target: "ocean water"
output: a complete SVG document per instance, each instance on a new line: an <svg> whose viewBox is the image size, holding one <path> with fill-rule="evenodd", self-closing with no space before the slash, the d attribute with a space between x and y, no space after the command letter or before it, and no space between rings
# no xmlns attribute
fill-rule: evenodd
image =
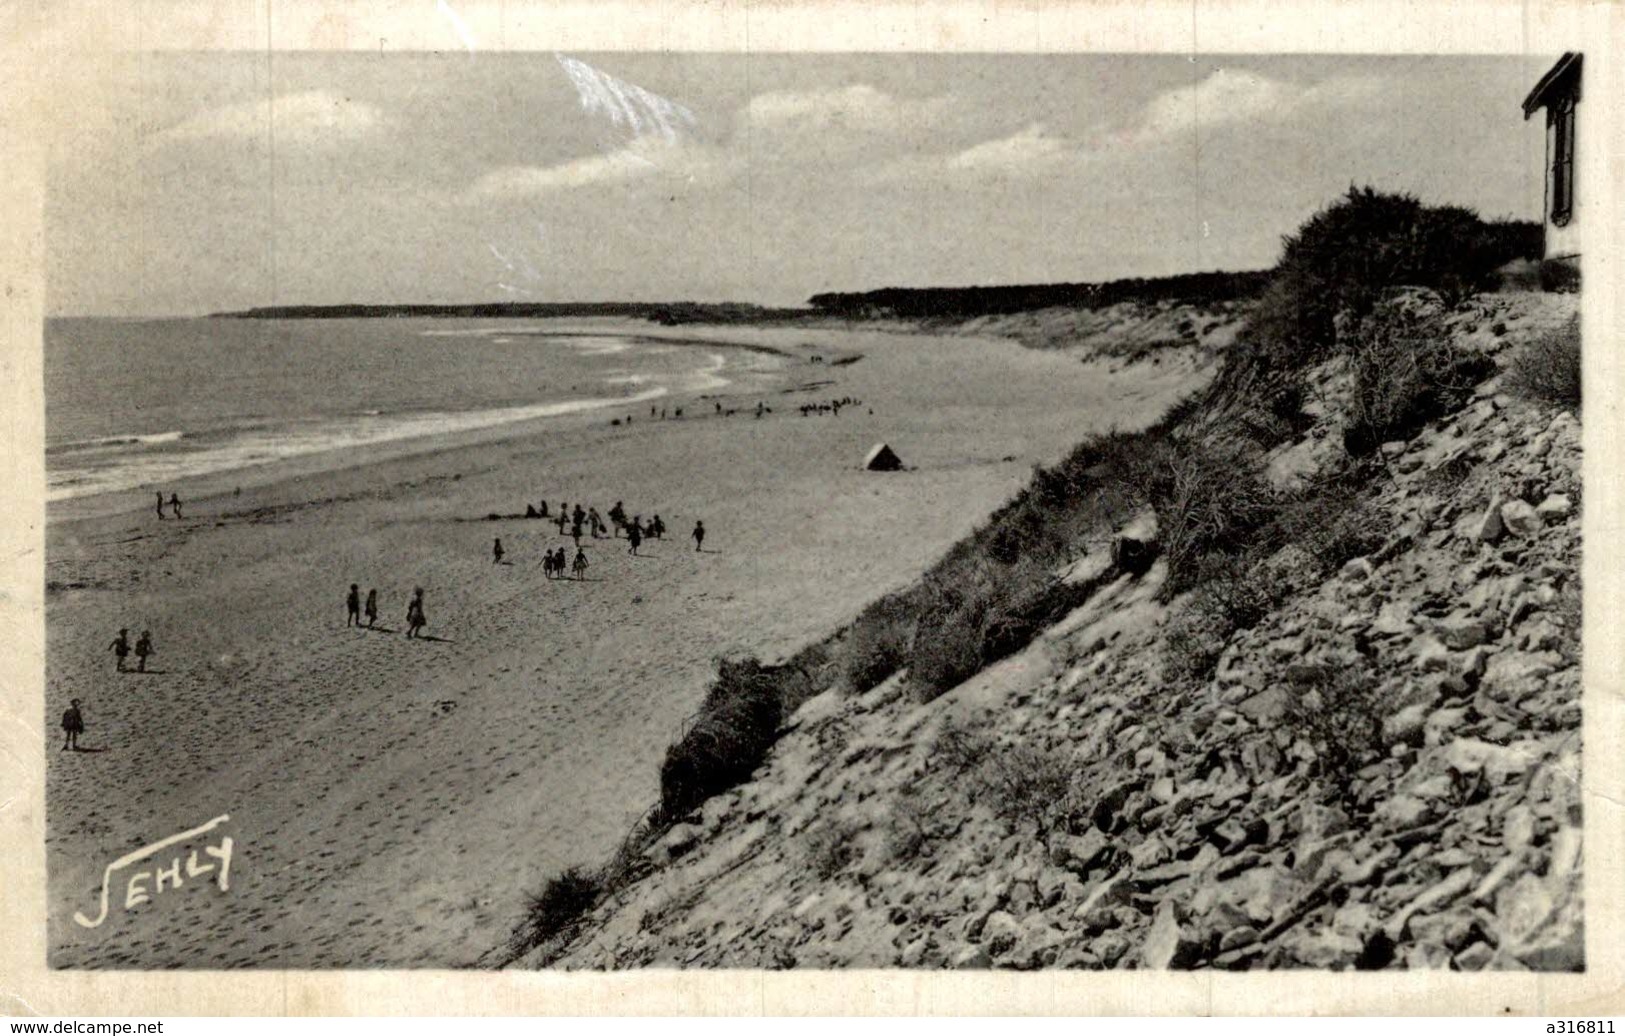
<svg viewBox="0 0 1625 1036"><path fill-rule="evenodd" d="M727 383L728 351L696 344L675 345L629 330L554 330L537 321L412 319L296 320L62 318L46 321L44 342L47 496L51 500L165 484L179 478L255 466L289 457L374 443L435 437L447 433L612 407L636 414L655 400L717 388Z"/></svg>

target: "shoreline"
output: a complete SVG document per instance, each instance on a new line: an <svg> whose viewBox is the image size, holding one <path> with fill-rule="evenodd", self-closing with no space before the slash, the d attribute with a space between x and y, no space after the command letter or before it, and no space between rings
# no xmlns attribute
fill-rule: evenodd
<svg viewBox="0 0 1625 1036"><path fill-rule="evenodd" d="M594 404L563 412L520 417L446 431L425 430L420 433L295 452L267 460L181 476L161 483L163 490L181 495L184 506L216 502L240 489L245 492L420 456L427 457L476 445L501 443L551 432L574 435L591 428L609 429L610 414L619 406L641 406L656 398L682 403L747 394L777 395L793 380L793 364L802 359L794 349L725 339L646 335L641 331L502 331L516 337L601 337L630 338L672 346L712 348L784 360L778 369L731 363L687 376L723 382L690 389L663 388L663 394L637 393L622 400L590 400ZM151 511L151 494L160 484L155 482L128 489L113 488L46 500L45 511L48 526ZM528 408L521 406L464 411L430 411L453 417ZM710 418L710 414L694 414L683 421ZM576 401L535 404L537 407L557 406ZM141 437L107 436L108 440Z"/></svg>

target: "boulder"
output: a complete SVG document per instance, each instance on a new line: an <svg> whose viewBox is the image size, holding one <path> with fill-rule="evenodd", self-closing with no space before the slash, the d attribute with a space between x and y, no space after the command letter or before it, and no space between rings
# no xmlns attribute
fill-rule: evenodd
<svg viewBox="0 0 1625 1036"><path fill-rule="evenodd" d="M1448 648L1459 651L1470 649L1485 643L1490 638L1491 632L1487 624L1482 620L1463 615L1454 614L1433 622L1434 631Z"/></svg>
<svg viewBox="0 0 1625 1036"><path fill-rule="evenodd" d="M1536 514L1545 522L1559 521L1567 517L1573 508L1570 498L1566 494L1558 493L1547 496L1536 508Z"/></svg>
<svg viewBox="0 0 1625 1036"><path fill-rule="evenodd" d="M1172 968L1188 968L1198 960L1202 944L1195 934L1180 924L1174 903L1166 898L1158 906L1150 929L1141 948L1141 959L1145 969L1162 970Z"/></svg>
<svg viewBox="0 0 1625 1036"><path fill-rule="evenodd" d="M1405 708L1385 719L1382 726L1382 736L1383 744L1390 747L1397 744L1403 744L1418 748L1423 744L1425 728L1429 717L1429 706L1422 704L1416 704Z"/></svg>
<svg viewBox="0 0 1625 1036"><path fill-rule="evenodd" d="M1505 533L1505 528L1500 511L1500 502L1498 497L1490 505L1486 511L1472 527L1472 537L1481 542L1493 544L1499 541Z"/></svg>
<svg viewBox="0 0 1625 1036"><path fill-rule="evenodd" d="M1500 518L1505 530L1519 537L1529 537L1537 534L1544 526L1544 521L1529 504L1521 500L1512 500L1503 504L1500 510Z"/></svg>
<svg viewBox="0 0 1625 1036"><path fill-rule="evenodd" d="M1012 950L1021 939L1024 933L1022 926L1010 913L1000 910L989 915L981 929L979 942L992 957L1000 957Z"/></svg>

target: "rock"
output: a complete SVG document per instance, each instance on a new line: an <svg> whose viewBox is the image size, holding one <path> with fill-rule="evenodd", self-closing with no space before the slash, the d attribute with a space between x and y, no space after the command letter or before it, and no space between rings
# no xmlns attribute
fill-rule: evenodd
<svg viewBox="0 0 1625 1036"><path fill-rule="evenodd" d="M1491 631L1483 620L1461 615L1452 615L1436 621L1432 624L1435 632L1447 647L1453 650L1462 651L1476 647L1490 639Z"/></svg>
<svg viewBox="0 0 1625 1036"><path fill-rule="evenodd" d="M1479 935L1476 917L1466 909L1458 908L1438 913L1411 917L1409 924L1411 934L1419 941L1443 946L1453 954L1463 949Z"/></svg>
<svg viewBox="0 0 1625 1036"><path fill-rule="evenodd" d="M1374 567L1368 559L1363 557L1359 557L1350 560L1342 567L1341 574L1343 579L1353 582L1363 582L1369 580L1374 575Z"/></svg>
<svg viewBox="0 0 1625 1036"><path fill-rule="evenodd" d="M1549 878L1565 878L1569 875L1576 872L1580 864L1582 844L1582 833L1579 827L1563 823L1551 839L1548 872Z"/></svg>
<svg viewBox="0 0 1625 1036"><path fill-rule="evenodd" d="M1414 915L1425 915L1449 904L1472 888L1475 881L1475 872L1471 866L1461 868L1429 887L1414 898L1396 913L1384 926L1385 932L1398 943Z"/></svg>
<svg viewBox="0 0 1625 1036"><path fill-rule="evenodd" d="M1107 967L1115 965L1127 952L1131 944L1126 937L1115 931L1108 931L1094 939L1092 945L1093 950Z"/></svg>
<svg viewBox="0 0 1625 1036"><path fill-rule="evenodd" d="M1382 725L1382 739L1385 746L1404 744L1420 748L1424 739L1424 730L1430 714L1427 705L1417 704L1405 708L1387 718Z"/></svg>
<svg viewBox="0 0 1625 1036"><path fill-rule="evenodd" d="M992 957L1002 956L1010 951L1021 939L1024 933L1022 926L1009 912L998 910L989 915L982 927L979 941Z"/></svg>
<svg viewBox="0 0 1625 1036"><path fill-rule="evenodd" d="M1402 831L1418 826L1432 818L1433 808L1429 802L1408 794L1397 794L1378 805L1374 815L1393 829Z"/></svg>
<svg viewBox="0 0 1625 1036"><path fill-rule="evenodd" d="M1298 931L1283 942L1293 959L1306 966L1319 969L1348 968L1360 957L1364 945L1361 940L1331 929L1321 929L1316 931Z"/></svg>
<svg viewBox="0 0 1625 1036"><path fill-rule="evenodd" d="M1567 517L1572 509L1572 502L1566 494L1558 493L1547 496L1536 508L1536 514L1545 522L1559 521Z"/></svg>
<svg viewBox="0 0 1625 1036"><path fill-rule="evenodd" d="M1544 521L1529 504L1521 500L1512 500L1502 505L1500 512L1501 521L1506 531L1520 537L1529 537L1537 534L1544 526Z"/></svg>
<svg viewBox="0 0 1625 1036"><path fill-rule="evenodd" d="M1515 703L1542 690L1544 679L1552 673L1553 665L1544 656L1515 651L1503 651L1488 661L1480 681L1480 689L1496 702Z"/></svg>
<svg viewBox="0 0 1625 1036"><path fill-rule="evenodd" d="M1158 866L1172 859L1173 855L1172 851L1162 839L1153 835L1131 849L1129 855L1135 870L1144 870Z"/></svg>
<svg viewBox="0 0 1625 1036"><path fill-rule="evenodd" d="M1174 902L1165 899L1159 904L1150 929L1141 948L1141 959L1144 967L1154 970L1163 970L1171 968L1189 968L1198 958L1202 944L1194 935L1179 924Z"/></svg>
<svg viewBox="0 0 1625 1036"><path fill-rule="evenodd" d="M1384 604L1378 611L1377 615L1370 628L1372 633L1381 636L1398 636L1413 633L1415 628L1412 619L1412 606L1408 601L1396 600Z"/></svg>
<svg viewBox="0 0 1625 1036"><path fill-rule="evenodd" d="M1445 707L1437 709L1429 715L1425 724L1423 742L1429 746L1437 746L1449 740L1453 733L1464 722L1469 710L1464 707Z"/></svg>
<svg viewBox="0 0 1625 1036"><path fill-rule="evenodd" d="M920 966L929 947L929 936L922 936L906 944L898 956L898 966L906 968L912 968Z"/></svg>
<svg viewBox="0 0 1625 1036"><path fill-rule="evenodd" d="M949 963L951 968L963 970L980 969L986 969L992 967L992 961L986 950L979 946L967 946L956 953Z"/></svg>
<svg viewBox="0 0 1625 1036"><path fill-rule="evenodd" d="M1457 953L1452 962L1456 969L1465 972L1479 971L1484 969L1494 956L1494 950L1487 944L1481 941L1473 943L1465 949Z"/></svg>
<svg viewBox="0 0 1625 1036"><path fill-rule="evenodd" d="M1416 669L1423 672L1446 670L1450 666L1451 658L1448 648L1436 637L1428 634L1424 634L1413 638L1407 650Z"/></svg>
<svg viewBox="0 0 1625 1036"><path fill-rule="evenodd" d="M1056 845L1055 854L1059 858L1056 862L1077 874L1085 874L1100 863L1111 849L1106 835L1093 825L1082 836L1067 836Z"/></svg>
<svg viewBox="0 0 1625 1036"><path fill-rule="evenodd" d="M1527 805L1520 803L1507 811L1502 821L1502 844L1509 852L1516 853L1533 843L1536 832L1536 819L1533 812Z"/></svg>
<svg viewBox="0 0 1625 1036"><path fill-rule="evenodd" d="M1409 444L1401 439L1383 443L1380 448L1381 455L1388 459L1394 459L1404 454Z"/></svg>
<svg viewBox="0 0 1625 1036"><path fill-rule="evenodd" d="M1503 888L1496 898L1496 918L1498 933L1503 943L1523 943L1536 933L1552 914L1555 904L1545 882L1532 873L1525 873L1510 885Z"/></svg>
<svg viewBox="0 0 1625 1036"><path fill-rule="evenodd" d="M1505 528L1500 512L1499 499L1493 501L1482 517L1478 519L1472 528L1471 533L1473 538L1481 542L1492 544L1497 543L1505 533Z"/></svg>

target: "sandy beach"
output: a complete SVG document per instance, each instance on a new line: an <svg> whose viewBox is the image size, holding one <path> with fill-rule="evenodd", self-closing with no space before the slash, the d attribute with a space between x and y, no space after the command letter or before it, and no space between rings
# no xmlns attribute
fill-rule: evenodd
<svg viewBox="0 0 1625 1036"><path fill-rule="evenodd" d="M736 650L774 660L839 627L871 599L906 582L1025 482L1034 464L1053 460L1092 431L1145 424L1205 375L1188 360L1121 372L991 338L796 328L690 328L660 334L778 349L787 357L720 390L738 414L719 418L710 400L688 400L686 418L609 427L609 413L486 429L452 440L358 450L182 485L187 518L158 522L146 494L78 501L53 511L48 536L47 730L71 697L83 699L85 753L50 751L47 830L52 966L231 967L465 966L501 941L524 907L524 893L564 866L601 860L656 797L661 754L702 697L716 655ZM125 911L117 884L108 922L89 930L71 920L75 910L93 914L104 869L115 857L224 814L235 846L228 892L200 879ZM663 517L669 535L629 557L624 540L584 540L592 564L586 582L544 579L541 552L570 542L546 521L483 520L546 498ZM151 629L158 652L144 675L116 674L108 645L119 628ZM344 599L349 583L379 590L379 629L346 629ZM859 470L866 450L888 441L914 470L882 475ZM414 585L426 590L427 639L403 637L405 605ZM800 416L798 404L839 397L862 399L839 416ZM710 530L701 554L688 537L697 518ZM810 362L814 355L862 354L849 365ZM492 537L501 536L510 564L492 564Z"/></svg>

